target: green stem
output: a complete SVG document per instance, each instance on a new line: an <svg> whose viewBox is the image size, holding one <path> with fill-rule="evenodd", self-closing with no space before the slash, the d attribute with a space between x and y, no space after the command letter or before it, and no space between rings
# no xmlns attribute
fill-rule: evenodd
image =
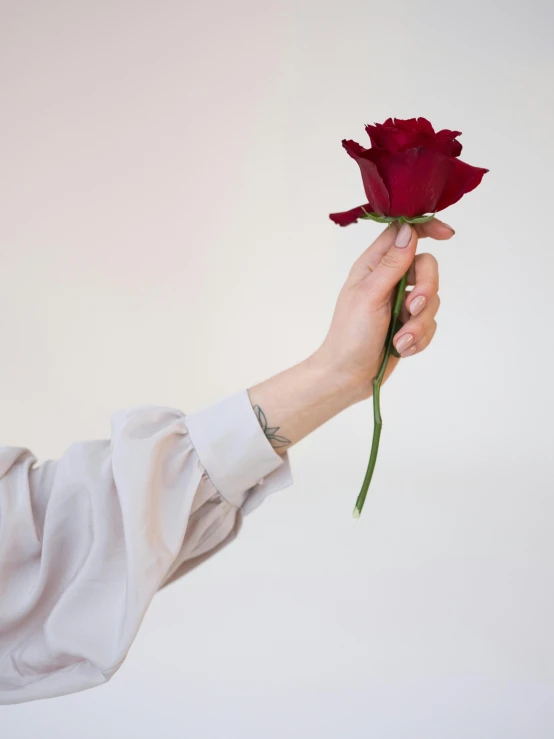
<svg viewBox="0 0 554 739"><path fill-rule="evenodd" d="M356 519L360 516L367 494L368 489L374 472L378 451L382 427L382 420L380 408L380 390L391 352L393 339L397 329L398 318L400 314L407 283L408 271L398 284L390 322L385 343L385 353L378 374L373 381L373 396L374 430L370 456L366 473L361 490L358 496L353 514Z"/></svg>

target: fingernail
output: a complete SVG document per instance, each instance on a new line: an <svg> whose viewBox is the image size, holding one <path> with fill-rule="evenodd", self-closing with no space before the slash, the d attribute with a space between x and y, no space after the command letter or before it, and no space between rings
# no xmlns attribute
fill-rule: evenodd
<svg viewBox="0 0 554 739"><path fill-rule="evenodd" d="M425 296L418 296L411 302L409 307L410 313L414 316L418 315L424 308L427 301Z"/></svg>
<svg viewBox="0 0 554 739"><path fill-rule="evenodd" d="M416 350L416 346L415 345L406 350L405 352L401 353L401 358L405 358L410 356L414 354Z"/></svg>
<svg viewBox="0 0 554 739"><path fill-rule="evenodd" d="M411 334L404 334L395 344L397 351L401 354L412 344L414 340L414 336Z"/></svg>
<svg viewBox="0 0 554 739"><path fill-rule="evenodd" d="M441 224L454 233L456 233L455 232L454 228L453 228L448 224L443 221L440 221Z"/></svg>
<svg viewBox="0 0 554 739"><path fill-rule="evenodd" d="M409 243L411 239L411 228L408 223L404 223L401 227L397 234L395 242L395 246L401 248L406 247Z"/></svg>

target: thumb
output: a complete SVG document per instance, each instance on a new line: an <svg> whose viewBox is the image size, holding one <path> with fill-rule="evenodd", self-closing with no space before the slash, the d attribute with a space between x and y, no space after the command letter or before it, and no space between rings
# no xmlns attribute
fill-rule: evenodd
<svg viewBox="0 0 554 739"><path fill-rule="evenodd" d="M408 223L404 223L397 232L394 243L383 255L378 265L364 280L374 302L380 306L386 303L390 298L390 294L410 267L414 259L418 241L417 231Z"/></svg>

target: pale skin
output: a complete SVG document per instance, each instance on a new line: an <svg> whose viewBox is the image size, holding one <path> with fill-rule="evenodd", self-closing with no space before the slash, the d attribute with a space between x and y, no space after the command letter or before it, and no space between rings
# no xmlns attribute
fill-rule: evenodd
<svg viewBox="0 0 554 739"><path fill-rule="evenodd" d="M453 236L454 230L435 217L427 223L399 228L395 223L388 226L354 263L339 294L329 330L320 347L303 361L248 389L250 401L265 434L277 453L281 454L341 411L372 396L372 380L378 373L391 314L391 306L396 286L411 264L408 284L414 288L406 294L400 318L404 325L395 336L393 342L402 359L390 356L384 383L400 362L428 348L437 328L436 317L439 306L439 274L437 260L428 253L416 254L418 239L428 237L439 240L447 240Z"/></svg>

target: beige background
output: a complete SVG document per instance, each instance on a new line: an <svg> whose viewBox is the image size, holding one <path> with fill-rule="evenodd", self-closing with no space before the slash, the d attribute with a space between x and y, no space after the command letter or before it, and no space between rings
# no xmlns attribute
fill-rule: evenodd
<svg viewBox="0 0 554 739"><path fill-rule="evenodd" d="M0 0L0 217L2 338L0 437L3 443L28 446L42 459L59 456L72 441L107 436L113 411L139 402L170 404L189 412L284 369L314 351L326 333L337 295L351 264L381 228L369 223L341 230L328 220L328 213L363 202L358 170L340 147L342 137L364 140L363 124L388 117L428 116L437 126L463 130L464 160L490 169L480 188L443 214L458 232L449 244L421 244L439 257L442 273L440 327L432 349L406 362L383 392L384 431L379 465L363 517L355 524L350 513L366 468L371 432L371 403L352 407L290 451L296 485L271 498L247 520L240 540L156 598L124 666L108 685L77 695L1 709L0 734L7 739L128 737L279 739L436 739L545 739L554 736L554 472L552 466L552 174L554 170L553 7L549 2L377 3L365 0L189 2Z"/></svg>

